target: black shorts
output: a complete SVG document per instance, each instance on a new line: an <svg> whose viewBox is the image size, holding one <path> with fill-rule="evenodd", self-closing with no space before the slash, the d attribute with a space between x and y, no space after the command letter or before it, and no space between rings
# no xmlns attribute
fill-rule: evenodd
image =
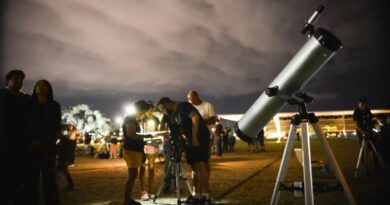
<svg viewBox="0 0 390 205"><path fill-rule="evenodd" d="M192 165L193 164L196 162L205 162L207 163L209 159L209 151L208 146L204 145L201 145L197 147L193 147L189 146L187 149L186 153L186 157L187 163Z"/></svg>

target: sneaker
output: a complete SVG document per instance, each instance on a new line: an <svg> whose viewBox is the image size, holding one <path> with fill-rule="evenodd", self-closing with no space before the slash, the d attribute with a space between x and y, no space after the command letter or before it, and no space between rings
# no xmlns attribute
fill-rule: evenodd
<svg viewBox="0 0 390 205"><path fill-rule="evenodd" d="M149 200L149 196L147 192L146 191L142 191L144 192L141 192L141 199L142 201L146 201Z"/></svg>
<svg viewBox="0 0 390 205"><path fill-rule="evenodd" d="M198 203L202 205L211 205L212 203L211 198L207 197L202 197L200 198Z"/></svg>
<svg viewBox="0 0 390 205"><path fill-rule="evenodd" d="M134 200L130 200L132 201L128 201L130 202L125 205L140 205L142 204Z"/></svg>
<svg viewBox="0 0 390 205"><path fill-rule="evenodd" d="M189 205L198 204L199 204L199 200L201 199L195 197L191 195L185 200L185 204Z"/></svg>
<svg viewBox="0 0 390 205"><path fill-rule="evenodd" d="M149 194L149 199L154 200L156 199L156 195L154 194Z"/></svg>

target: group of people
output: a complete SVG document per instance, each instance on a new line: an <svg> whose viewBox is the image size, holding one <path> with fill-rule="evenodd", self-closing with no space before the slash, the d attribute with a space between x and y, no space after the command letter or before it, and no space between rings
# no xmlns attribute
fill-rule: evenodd
<svg viewBox="0 0 390 205"><path fill-rule="evenodd" d="M212 125L216 122L217 118L215 114L214 107L208 102L201 100L197 92L192 90L188 95L189 101L177 102L167 97L161 98L155 106L149 102L144 100L137 101L134 105L136 109L136 115L126 117L122 126L124 137L124 142L123 146L124 150L123 157L126 162L128 169L128 178L125 186L124 205L141 204L132 198L132 190L136 179L139 173L140 180L143 181L145 170L144 165L145 160L148 159L149 176L148 191L145 190L143 183L141 183L142 194L140 199L145 200L154 198L153 180L154 176L153 165L156 151L155 147L144 143L145 139L153 138L152 132L156 130L170 130L164 140L164 148L170 144L169 137L176 137L176 140L181 139L185 142L185 150L184 148L186 162L190 165L193 172L193 176L194 192L188 197L186 202L190 204L204 204L211 203L209 192L209 185L210 167L209 162L211 147L211 134L210 130ZM157 109L164 114L160 122L153 114L154 109ZM159 125L159 127L150 128L144 123L152 121L156 123L149 123L154 126ZM167 166L170 158L169 152L166 152L165 161ZM170 187L169 181L164 180L164 190ZM178 136L168 136L171 135L180 135Z"/></svg>
<svg viewBox="0 0 390 205"><path fill-rule="evenodd" d="M6 87L0 90L0 150L7 168L3 170L5 183L9 186L2 191L4 204L39 204L40 184L42 184L45 204L54 205L61 204L56 176L57 171L63 172L67 182L66 189L71 191L74 187L73 181L68 169L68 165L73 163L76 144L76 134L74 125L68 125L66 133L61 135L61 108L59 103L55 101L52 87L49 81L43 79L36 82L31 95L20 92L26 75L20 70L12 70L5 75ZM127 166L128 178L125 184L124 205L134 205L141 204L133 199L132 194L135 181L139 176L142 193L141 200L154 199L154 164L158 151L157 145L152 143L146 143L148 138L154 138L153 132L166 130L163 141L165 157L165 173L170 159L170 135L175 135L185 142L185 160L190 166L193 172L193 180L194 188L193 192L187 199L187 204L211 204L209 185L209 179L211 170L209 162L213 144L217 156L222 156L222 151L232 150L235 142L228 142L233 135L230 129L223 128L215 113L214 106L210 103L201 99L196 91L192 90L187 95L188 101L178 102L163 96L156 105L149 101L142 100L135 102L136 114L126 117L122 125L124 138L121 144L122 156ZM361 99L357 108L354 112L353 117L357 127L357 134L360 141L364 138L372 135L373 122L375 119L366 104L366 99ZM257 151L264 151L264 131L262 130L255 139L253 145ZM157 110L164 115L161 120L152 114ZM118 142L113 139L111 149L116 151ZM164 190L169 189L170 183L164 179ZM149 175L147 187L145 183L146 167ZM110 157L115 158L118 154L113 150ZM385 159L388 160L386 149L381 149L384 153ZM388 131L389 127L382 127ZM227 146L233 143L233 147ZM382 120L378 119L379 125ZM215 130L211 131L214 126Z"/></svg>
<svg viewBox="0 0 390 205"><path fill-rule="evenodd" d="M59 192L56 177L57 142L61 125L61 108L59 103L55 101L52 86L47 80L40 80L35 83L31 96L21 92L25 76L24 72L20 70L10 70L5 77L6 87L0 90L0 151L2 156L6 156L3 162L7 167L3 171L3 179L7 187L2 192L2 204L39 204L40 186L42 183L45 204L55 205L60 204Z"/></svg>
<svg viewBox="0 0 390 205"><path fill-rule="evenodd" d="M264 152L266 150L265 147L265 142L264 129L262 129L256 136L252 141L247 142L248 146L248 151L252 151L256 153L257 152Z"/></svg>
<svg viewBox="0 0 390 205"><path fill-rule="evenodd" d="M74 125L66 125L66 131L61 133L61 108L59 103L55 101L52 87L49 81L43 79L36 82L31 95L20 92L26 75L20 70L10 70L6 76L6 87L0 90L0 114L1 154L9 156L4 160L10 169L5 169L6 183L10 186L4 193L5 204L39 204L40 184L42 184L45 204L55 205L60 203L56 173L63 172L67 183L66 190L73 190L74 184L68 168L69 165L74 163L76 149L77 131ZM211 155L212 144L217 147L219 153L233 148L234 144L228 147L226 140L231 130L221 128L216 134L211 132L211 128L220 124L212 104L201 99L196 91L190 90L187 96L189 101L177 102L167 97L163 97L156 105L149 101L140 100L135 105L137 111L135 115L126 117L122 126L124 137L121 144L122 156L128 166L128 179L125 186L124 205L139 204L132 197L132 191L135 179L139 176L142 191L141 200L148 200L154 198L154 162L158 152L157 144L145 143L145 139L155 137L151 133L156 131L167 130L164 140L165 164L165 170L171 157L169 151L170 144L169 139L172 134L179 135L186 145L185 154L186 162L191 166L194 186L193 192L187 199L188 204L205 204L210 203L209 186L210 169L209 159ZM110 150L111 159L116 157L117 141L112 140ZM158 109L163 115L161 121L152 113ZM168 181L164 180L164 191L170 188ZM147 187L145 181L146 167L149 175Z"/></svg>
<svg viewBox="0 0 390 205"><path fill-rule="evenodd" d="M49 81L43 79L36 82L31 95L20 92L26 75L20 70L10 70L6 76L6 87L0 90L0 114L1 154L9 156L4 160L10 169L5 169L6 183L10 188L5 190L4 194L5 204L39 204L40 184L42 184L45 204L53 205L60 204L59 191L55 173L63 172L67 183L66 190L73 190L74 184L68 168L74 161L76 149L77 132L74 125L66 125L66 131L61 134L61 108L59 103L55 101L52 87ZM142 192L141 200L147 200L154 197L154 163L158 150L157 145L152 143L145 143L145 138L153 138L152 134L139 134L163 130L169 130L168 134L179 133L180 137L186 142L185 157L193 172L194 190L187 200L187 203L210 203L209 190L209 183L210 169L209 160L211 153L212 141L218 139L224 146L217 146L218 152L229 149L226 140L231 131L226 128L217 132L218 137L213 136L211 129L214 125L219 124L213 105L201 99L196 91L192 90L188 94L188 101L182 102L177 102L167 97L162 97L155 107L151 102L142 100L135 103L137 114L133 116L127 116L122 126L124 137L121 148L123 151L122 156L126 162L129 176L125 188L124 204L140 204L131 198L132 188L139 172L139 176ZM118 142L114 139L110 144L110 157L115 159ZM164 114L161 121L152 113L157 109ZM164 139L164 149L169 150L169 134ZM170 159L169 152L167 150L165 158L165 170ZM149 175L147 186L145 186L145 179L146 167ZM170 184L165 180L164 190L170 189Z"/></svg>
<svg viewBox="0 0 390 205"><path fill-rule="evenodd" d="M222 124L218 118L216 122L214 129L212 129L213 136L212 143L212 152L213 154L214 152L217 157L222 157L223 152L234 152L235 142L236 144L236 139L230 127L223 127Z"/></svg>

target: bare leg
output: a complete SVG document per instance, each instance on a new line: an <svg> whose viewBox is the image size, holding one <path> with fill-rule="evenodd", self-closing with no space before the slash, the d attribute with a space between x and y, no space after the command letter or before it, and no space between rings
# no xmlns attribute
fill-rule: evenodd
<svg viewBox="0 0 390 205"><path fill-rule="evenodd" d="M148 156L148 170L149 174L148 185L148 193L151 194L153 193L154 194L153 184L154 180L154 165L155 157L156 157L153 153L153 155Z"/></svg>
<svg viewBox="0 0 390 205"><path fill-rule="evenodd" d="M139 175L139 179L140 183L141 191L146 191L145 186L145 174L146 170L145 165L144 163L142 166L141 164Z"/></svg>
<svg viewBox="0 0 390 205"><path fill-rule="evenodd" d="M135 180L137 178L138 170L137 168L128 168L128 178L126 182L125 188L124 199L124 204L127 205L132 199L132 191Z"/></svg>
<svg viewBox="0 0 390 205"><path fill-rule="evenodd" d="M210 177L211 171L211 167L209 162L206 163L207 173L207 180L208 182Z"/></svg>
<svg viewBox="0 0 390 205"><path fill-rule="evenodd" d="M200 189L202 192L203 193L209 193L208 180L208 175L207 166L205 162L195 162L195 166L197 170L198 176L199 174L199 179Z"/></svg>
<svg viewBox="0 0 390 205"><path fill-rule="evenodd" d="M197 172L197 169L194 163L193 165L192 163L191 167L192 171L193 181L194 191L192 191L196 194L200 194L200 189L199 176Z"/></svg>

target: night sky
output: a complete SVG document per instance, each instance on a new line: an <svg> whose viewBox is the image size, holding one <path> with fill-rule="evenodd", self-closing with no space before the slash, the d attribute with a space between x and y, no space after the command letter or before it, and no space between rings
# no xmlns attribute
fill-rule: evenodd
<svg viewBox="0 0 390 205"><path fill-rule="evenodd" d="M191 1L175 0L117 0L113 1L101 0L12 0L7 2L2 1L1 48L1 85L7 71L13 69L23 69L27 76L23 92L30 93L36 80L44 78L52 83L57 101L64 107L81 103L89 104L113 117L123 112L123 105L141 99L157 100L164 95L179 100L186 100L188 89L196 89L204 99L214 104L218 113L244 113L258 96L277 75L307 40L300 33L305 21L321 3L326 8L316 26L326 28L335 34L343 42L343 48L303 89L315 98L315 102L308 107L312 110L336 110L353 109L360 97L367 97L371 108L380 109L390 109L389 80L389 39L385 1L325 1L303 0L299 1L221 0L196 0Z"/></svg>

